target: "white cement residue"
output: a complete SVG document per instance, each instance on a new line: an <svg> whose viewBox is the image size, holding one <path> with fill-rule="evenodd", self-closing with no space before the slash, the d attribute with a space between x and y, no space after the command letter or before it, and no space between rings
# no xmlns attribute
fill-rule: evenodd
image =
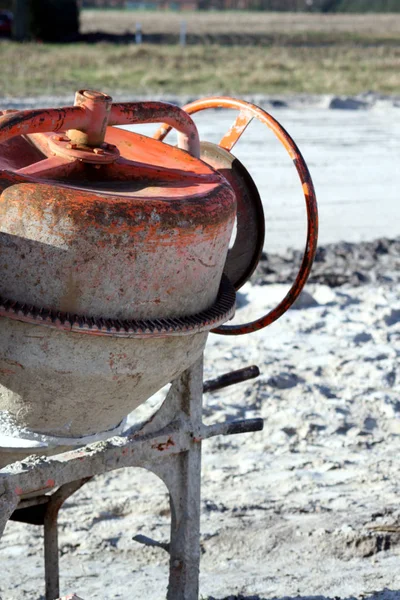
<svg viewBox="0 0 400 600"><path fill-rule="evenodd" d="M88 436L82 437L71 437L51 436L38 433L29 430L18 425L12 415L7 411L0 411L0 452L4 452L21 449L36 451L41 448L55 448L59 446L67 446L76 447L110 438L121 433L125 427L126 423L125 419L114 429Z"/></svg>
<svg viewBox="0 0 400 600"><path fill-rule="evenodd" d="M201 598L263 600L290 598L327 600L334 597L343 599L400 600L400 516L398 490L400 475L399 451L400 429L400 320L397 316L400 294L396 285L330 288L313 284L306 288L314 303L304 302L268 329L250 336L234 338L210 335L206 350L205 379L254 363L260 365L261 378L204 396L204 418L207 423L260 416L265 419L264 432L210 439L203 443ZM139 533L163 542L168 539L170 522L167 490L155 476L140 469L125 469L96 478L69 500L60 515L61 579L63 595L74 591L86 600L128 598L131 589L136 597L157 600L165 598L169 557L162 549L141 547L131 539ZM0 548L3 570L0 585L1 600L38 600L43 590L42 536L38 528L13 522L8 524ZM286 285L254 287L246 285L235 320L242 322L261 314L286 293ZM149 410L156 408L159 397L151 399ZM131 424L139 415L131 414Z"/></svg>

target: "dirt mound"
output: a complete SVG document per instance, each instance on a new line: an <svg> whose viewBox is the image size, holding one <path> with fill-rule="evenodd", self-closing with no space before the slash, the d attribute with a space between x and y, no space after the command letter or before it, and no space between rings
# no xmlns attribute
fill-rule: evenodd
<svg viewBox="0 0 400 600"><path fill-rule="evenodd" d="M336 287L348 284L354 286L373 283L385 284L400 283L400 238L392 239L381 238L371 242L353 243L342 242L318 247L313 268L309 279L309 283L318 283ZM271 283L288 283L294 281L303 253L289 248L284 254L279 255L267 253L263 253L261 260L252 281L259 285L265 285Z"/></svg>

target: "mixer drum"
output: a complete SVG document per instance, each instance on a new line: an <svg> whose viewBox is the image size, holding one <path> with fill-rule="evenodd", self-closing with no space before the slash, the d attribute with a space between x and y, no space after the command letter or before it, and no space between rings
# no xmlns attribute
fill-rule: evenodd
<svg viewBox="0 0 400 600"><path fill-rule="evenodd" d="M236 200L233 190L221 174L187 152L141 135L108 127L105 140L92 162L78 152L93 152L91 148L72 148L64 134L37 133L16 137L0 144L0 416L0 433L30 438L43 434L52 438L77 438L111 430L132 410L190 366L203 351L209 330L232 316L234 309L234 292L227 281L220 285L236 212Z"/></svg>

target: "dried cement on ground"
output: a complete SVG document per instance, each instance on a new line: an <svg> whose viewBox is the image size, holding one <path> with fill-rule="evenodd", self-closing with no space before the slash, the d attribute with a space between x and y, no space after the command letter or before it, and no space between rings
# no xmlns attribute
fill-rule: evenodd
<svg viewBox="0 0 400 600"><path fill-rule="evenodd" d="M400 345L399 238L360 245L337 245L321 248L311 281L296 308L266 330L246 337L228 338L211 335L206 350L206 379L254 363L260 366L261 376L256 380L204 396L204 414L206 423L256 416L265 418L264 432L211 439L203 444L201 598L212 600L265 600L293 598L300 600L353 599L400 600L400 392ZM162 549L143 547L131 539L139 533L163 542L168 539L170 519L166 489L155 476L139 469L129 469L96 478L69 500L60 515L61 576L62 594L75 593L86 600L136 599L159 600L165 597L169 557ZM43 597L42 528L10 522L0 545L2 568L0 600L38 600ZM254 279L267 285L246 285L239 295L238 322L255 317L285 294L290 276L292 252L285 257L265 257ZM155 407L157 397L148 402Z"/></svg>

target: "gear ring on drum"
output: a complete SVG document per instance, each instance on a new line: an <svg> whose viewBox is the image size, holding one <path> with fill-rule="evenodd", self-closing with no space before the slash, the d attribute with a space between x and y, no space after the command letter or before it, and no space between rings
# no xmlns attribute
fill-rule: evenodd
<svg viewBox="0 0 400 600"><path fill-rule="evenodd" d="M44 308L40 308L0 297L0 317L6 317L15 320L65 331L100 336L106 336L124 338L143 337L164 337L174 335L184 335L211 330L216 324L224 322L232 317L234 313L236 296L234 288L228 278L223 275L216 301L211 307L193 315L186 316L145 319L138 320L134 319L126 320L78 315Z"/></svg>
<svg viewBox="0 0 400 600"><path fill-rule="evenodd" d="M223 325L216 328L212 332L224 335L242 335L259 330L269 325L280 317L289 309L300 294L306 282L310 272L317 247L318 229L318 215L315 191L308 168L295 142L280 124L264 110L248 102L227 97L212 97L199 100L182 107L190 115L206 109L222 108L239 110L239 114L232 126L219 143L220 147L230 152L254 117L256 118L272 130L275 135L283 145L294 163L300 179L306 203L307 217L307 235L305 249L300 268L295 280L287 294L279 304L265 315L251 322L237 325ZM158 140L162 141L172 128L165 123L158 129L153 137Z"/></svg>

